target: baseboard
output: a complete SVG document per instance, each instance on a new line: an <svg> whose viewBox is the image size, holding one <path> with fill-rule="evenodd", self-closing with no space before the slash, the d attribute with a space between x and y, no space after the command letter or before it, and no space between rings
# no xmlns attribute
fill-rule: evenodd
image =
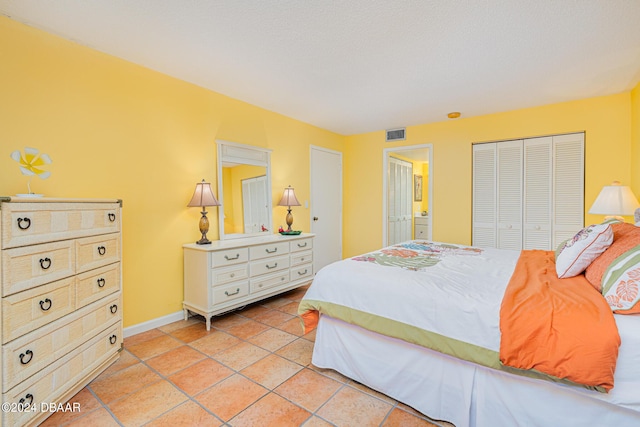
<svg viewBox="0 0 640 427"><path fill-rule="evenodd" d="M160 327L183 319L184 317L184 313L181 309L180 311L167 315L128 327L123 328L123 334L124 338L125 338Z"/></svg>

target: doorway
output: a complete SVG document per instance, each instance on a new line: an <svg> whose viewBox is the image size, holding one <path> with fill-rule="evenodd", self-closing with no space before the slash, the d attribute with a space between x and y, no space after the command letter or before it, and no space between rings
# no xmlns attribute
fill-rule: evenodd
<svg viewBox="0 0 640 427"><path fill-rule="evenodd" d="M383 234L383 247L396 243L396 237L395 233L397 220L395 205L397 200L408 198L411 202L411 229L410 238L424 238L428 240L432 240L433 220L432 208L433 184L433 150L432 143L410 146L383 149ZM391 159L400 159L412 164L412 176L410 180L410 185L401 186L395 185L391 175L396 169L395 162ZM403 191L402 197L398 198L397 191Z"/></svg>

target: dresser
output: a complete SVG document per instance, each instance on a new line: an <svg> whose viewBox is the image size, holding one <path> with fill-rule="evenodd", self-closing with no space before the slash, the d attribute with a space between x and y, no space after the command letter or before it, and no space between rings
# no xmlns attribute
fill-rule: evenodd
<svg viewBox="0 0 640 427"><path fill-rule="evenodd" d="M414 239L429 239L429 219L428 215L426 216L414 216Z"/></svg>
<svg viewBox="0 0 640 427"><path fill-rule="evenodd" d="M207 245L187 244L183 245L184 255L184 298L183 305L185 321L191 312L199 314L206 318L206 329L210 331L211 317L278 294L311 282L313 275L313 243L314 235L304 233L297 236L274 235L217 241Z"/></svg>
<svg viewBox="0 0 640 427"><path fill-rule="evenodd" d="M51 405L63 404L118 358L122 345L121 254L121 201L112 199L67 199L2 197L0 201L0 273L2 296L0 307L2 346L0 380L2 387L2 425L9 426L35 425L51 414Z"/></svg>

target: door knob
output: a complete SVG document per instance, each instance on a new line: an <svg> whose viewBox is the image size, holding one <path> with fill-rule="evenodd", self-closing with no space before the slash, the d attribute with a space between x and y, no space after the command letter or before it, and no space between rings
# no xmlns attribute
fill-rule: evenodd
<svg viewBox="0 0 640 427"><path fill-rule="evenodd" d="M318 217L315 217L314 215L313 220L314 221L318 221Z"/></svg>

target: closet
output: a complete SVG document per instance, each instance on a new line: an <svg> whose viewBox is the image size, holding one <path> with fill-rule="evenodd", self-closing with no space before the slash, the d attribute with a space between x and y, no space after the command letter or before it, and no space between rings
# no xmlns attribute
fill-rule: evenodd
<svg viewBox="0 0 640 427"><path fill-rule="evenodd" d="M473 144L473 211L472 244L476 246L518 250L525 249L554 249L562 241L573 236L584 224L584 133L579 133L486 143Z"/></svg>

